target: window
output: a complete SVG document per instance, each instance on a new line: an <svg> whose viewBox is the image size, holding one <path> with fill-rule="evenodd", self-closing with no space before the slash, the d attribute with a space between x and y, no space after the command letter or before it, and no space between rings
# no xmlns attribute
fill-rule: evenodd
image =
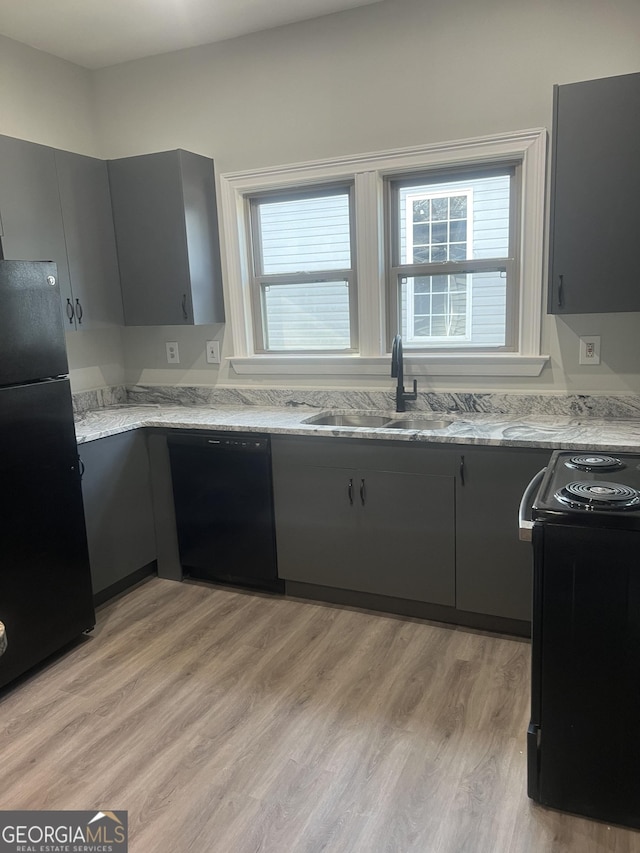
<svg viewBox="0 0 640 853"><path fill-rule="evenodd" d="M516 224L517 220L514 185L518 171L513 167L493 168L480 173L434 174L389 180L388 185L388 212L391 237L389 250L390 266L388 275L390 326L400 331L407 347L415 349L479 349L486 350L516 349L514 319L517 296Z"/></svg>
<svg viewBox="0 0 640 853"><path fill-rule="evenodd" d="M225 238L226 296L233 336L232 369L242 375L313 375L387 378L391 339L398 330L403 336L408 367L413 375L538 376L548 359L540 353L542 310L544 203L546 130L527 130L488 137L221 175L220 186Z"/></svg>
<svg viewBox="0 0 640 853"><path fill-rule="evenodd" d="M352 186L320 187L302 192L250 197L250 206L253 259L253 302L255 318L255 344L257 352L353 351L357 348L356 291L353 256Z"/></svg>

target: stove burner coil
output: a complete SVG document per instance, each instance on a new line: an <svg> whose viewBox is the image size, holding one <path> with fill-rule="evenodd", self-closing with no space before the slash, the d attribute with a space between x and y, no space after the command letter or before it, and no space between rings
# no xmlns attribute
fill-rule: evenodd
<svg viewBox="0 0 640 853"><path fill-rule="evenodd" d="M605 472L619 470L625 467L624 463L621 460L611 456L598 454L579 454L571 457L565 462L565 466L571 468L586 471L601 471Z"/></svg>
<svg viewBox="0 0 640 853"><path fill-rule="evenodd" d="M634 489L621 484L599 481L586 482L582 481L575 481L567 484L555 494L556 499L574 508L589 510L634 510L640 508L640 493Z"/></svg>

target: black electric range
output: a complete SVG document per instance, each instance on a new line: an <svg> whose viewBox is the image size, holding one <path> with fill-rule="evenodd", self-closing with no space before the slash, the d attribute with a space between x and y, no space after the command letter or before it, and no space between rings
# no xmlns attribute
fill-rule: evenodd
<svg viewBox="0 0 640 853"><path fill-rule="evenodd" d="M541 804L612 823L640 828L640 523L640 454L554 451L545 473L530 485L529 532L533 543L534 573L532 628L532 651L531 718L527 742L529 796Z"/></svg>
<svg viewBox="0 0 640 853"><path fill-rule="evenodd" d="M554 451L531 509L531 521L608 527L618 527L640 530L640 455L560 451Z"/></svg>

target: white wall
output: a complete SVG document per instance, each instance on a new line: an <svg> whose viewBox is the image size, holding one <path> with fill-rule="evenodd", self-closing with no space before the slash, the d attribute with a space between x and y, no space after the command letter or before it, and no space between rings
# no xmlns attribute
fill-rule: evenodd
<svg viewBox="0 0 640 853"><path fill-rule="evenodd" d="M97 124L94 109L93 80L90 72L73 64L0 36L0 133L6 135L92 156L100 156L97 142ZM82 390L124 382L124 366L121 328L91 332L67 333L67 345L73 390Z"/></svg>
<svg viewBox="0 0 640 853"><path fill-rule="evenodd" d="M0 132L109 157L182 147L213 157L220 172L422 144L540 126L551 127L552 84L639 71L640 3L636 0L438 0L387 0L381 3L213 45L133 62L90 73L26 48L0 53L0 79L5 65L16 77L26 52L38 55L9 99L4 78L0 83L0 104L9 103L11 118L0 108ZM551 356L550 366L536 380L432 380L433 388L538 390L640 393L640 314L545 318L543 347ZM204 340L223 336L220 327L123 330L127 381L237 382L204 362ZM578 367L578 334L602 335L602 366ZM179 340L182 364L171 370L164 362L164 340ZM85 372L93 350L90 332L81 343ZM57 113L47 132L38 129L43 113ZM388 387L388 380L362 382L354 377L351 384ZM288 378L277 384L309 386L313 381ZM231 349L229 328L224 333L224 351ZM50 103L59 99L64 119ZM66 127L74 119L79 129Z"/></svg>
<svg viewBox="0 0 640 853"><path fill-rule="evenodd" d="M635 0L535 0L388 0L382 3L225 42L112 67L95 73L98 128L104 156L114 157L181 146L212 157L222 172L421 144L539 126L551 127L553 84L638 71L639 63L640 4ZM545 318L543 349L551 355L550 365L537 380L433 379L429 387L640 393L639 315ZM234 376L207 366L202 357L203 342L220 330L165 330L181 343L182 365L170 370L164 363L164 341L157 330L129 329L124 331L128 381L239 382ZM581 332L602 335L602 366L578 367L578 336ZM288 377L279 385L339 384ZM386 388L387 380L361 382L355 377L351 383ZM230 336L227 328L224 351L230 352Z"/></svg>
<svg viewBox="0 0 640 853"><path fill-rule="evenodd" d="M92 76L86 69L26 46L0 35L0 134L7 135L93 156L98 156L97 123L95 119Z"/></svg>

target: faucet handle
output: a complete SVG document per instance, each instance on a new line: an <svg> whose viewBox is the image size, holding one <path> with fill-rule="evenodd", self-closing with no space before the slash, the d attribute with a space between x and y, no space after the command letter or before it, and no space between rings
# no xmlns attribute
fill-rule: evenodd
<svg viewBox="0 0 640 853"><path fill-rule="evenodd" d="M413 391L411 392L405 392L406 399L413 400L417 400L417 380L413 378Z"/></svg>

